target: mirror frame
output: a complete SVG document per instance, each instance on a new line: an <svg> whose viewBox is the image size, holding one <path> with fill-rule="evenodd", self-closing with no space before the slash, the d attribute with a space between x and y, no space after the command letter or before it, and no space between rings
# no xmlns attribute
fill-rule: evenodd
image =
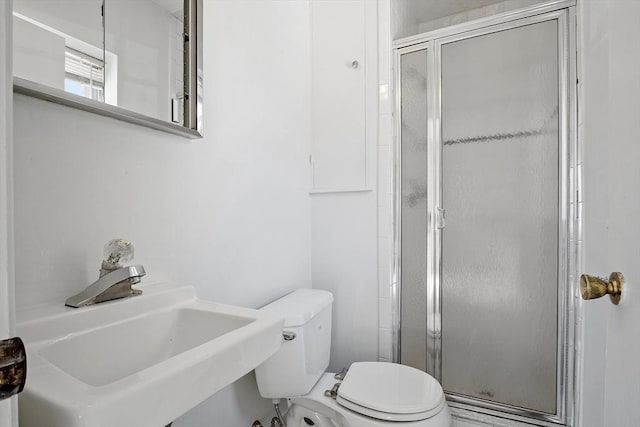
<svg viewBox="0 0 640 427"><path fill-rule="evenodd" d="M185 0L185 21L189 23L190 33L185 35L189 42L185 44L185 75L189 76L185 81L185 92L186 96L185 111L185 125L180 125L142 114L117 106L111 105L70 93L25 79L13 76L13 88L14 92L85 111L181 136L191 139L203 138L203 30L202 7L203 0Z"/></svg>

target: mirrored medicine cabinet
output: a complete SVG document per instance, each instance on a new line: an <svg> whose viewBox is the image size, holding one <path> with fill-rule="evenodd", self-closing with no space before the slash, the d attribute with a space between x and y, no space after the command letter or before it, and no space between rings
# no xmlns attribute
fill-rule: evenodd
<svg viewBox="0 0 640 427"><path fill-rule="evenodd" d="M200 138L203 132L202 103L202 0L13 0L13 61L14 91L20 93L118 119L191 138Z"/></svg>

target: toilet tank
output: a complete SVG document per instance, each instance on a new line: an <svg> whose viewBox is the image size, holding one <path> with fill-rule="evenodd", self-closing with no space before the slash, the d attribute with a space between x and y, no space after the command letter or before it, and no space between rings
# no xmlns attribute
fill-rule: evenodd
<svg viewBox="0 0 640 427"><path fill-rule="evenodd" d="M283 338L281 349L255 369L257 384L262 397L276 399L304 395L308 393L328 367L330 354L331 338L331 313L333 298L331 292L315 289L299 289L265 306L261 310L269 311L284 317Z"/></svg>

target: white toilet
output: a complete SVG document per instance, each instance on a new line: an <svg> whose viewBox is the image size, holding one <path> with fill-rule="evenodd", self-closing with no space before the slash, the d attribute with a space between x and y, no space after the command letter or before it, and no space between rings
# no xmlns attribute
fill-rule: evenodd
<svg viewBox="0 0 640 427"><path fill-rule="evenodd" d="M286 427L450 427L451 417L440 384L431 376L414 368L398 364L378 362L354 362L342 380L334 378L334 374L324 372L329 363L331 340L331 311L333 296L327 291L307 289L299 289L262 308L284 317L283 342L279 351L256 369L257 383L261 396L278 401L282 398L288 398L289 408L286 415Z"/></svg>

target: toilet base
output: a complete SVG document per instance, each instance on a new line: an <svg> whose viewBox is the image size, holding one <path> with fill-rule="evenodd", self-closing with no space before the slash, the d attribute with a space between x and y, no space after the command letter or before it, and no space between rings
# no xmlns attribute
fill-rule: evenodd
<svg viewBox="0 0 640 427"><path fill-rule="evenodd" d="M288 399L289 408L286 415L287 427L451 427L451 418L449 408L445 405L442 411L428 419L410 422L393 422L380 420L362 415L340 405L333 399L324 395L324 390L330 390L339 380L335 380L332 373L325 373L307 395Z"/></svg>
<svg viewBox="0 0 640 427"><path fill-rule="evenodd" d="M287 427L343 427L343 425L335 423L332 419L320 413L304 407L298 404L293 404L287 412L286 421Z"/></svg>

